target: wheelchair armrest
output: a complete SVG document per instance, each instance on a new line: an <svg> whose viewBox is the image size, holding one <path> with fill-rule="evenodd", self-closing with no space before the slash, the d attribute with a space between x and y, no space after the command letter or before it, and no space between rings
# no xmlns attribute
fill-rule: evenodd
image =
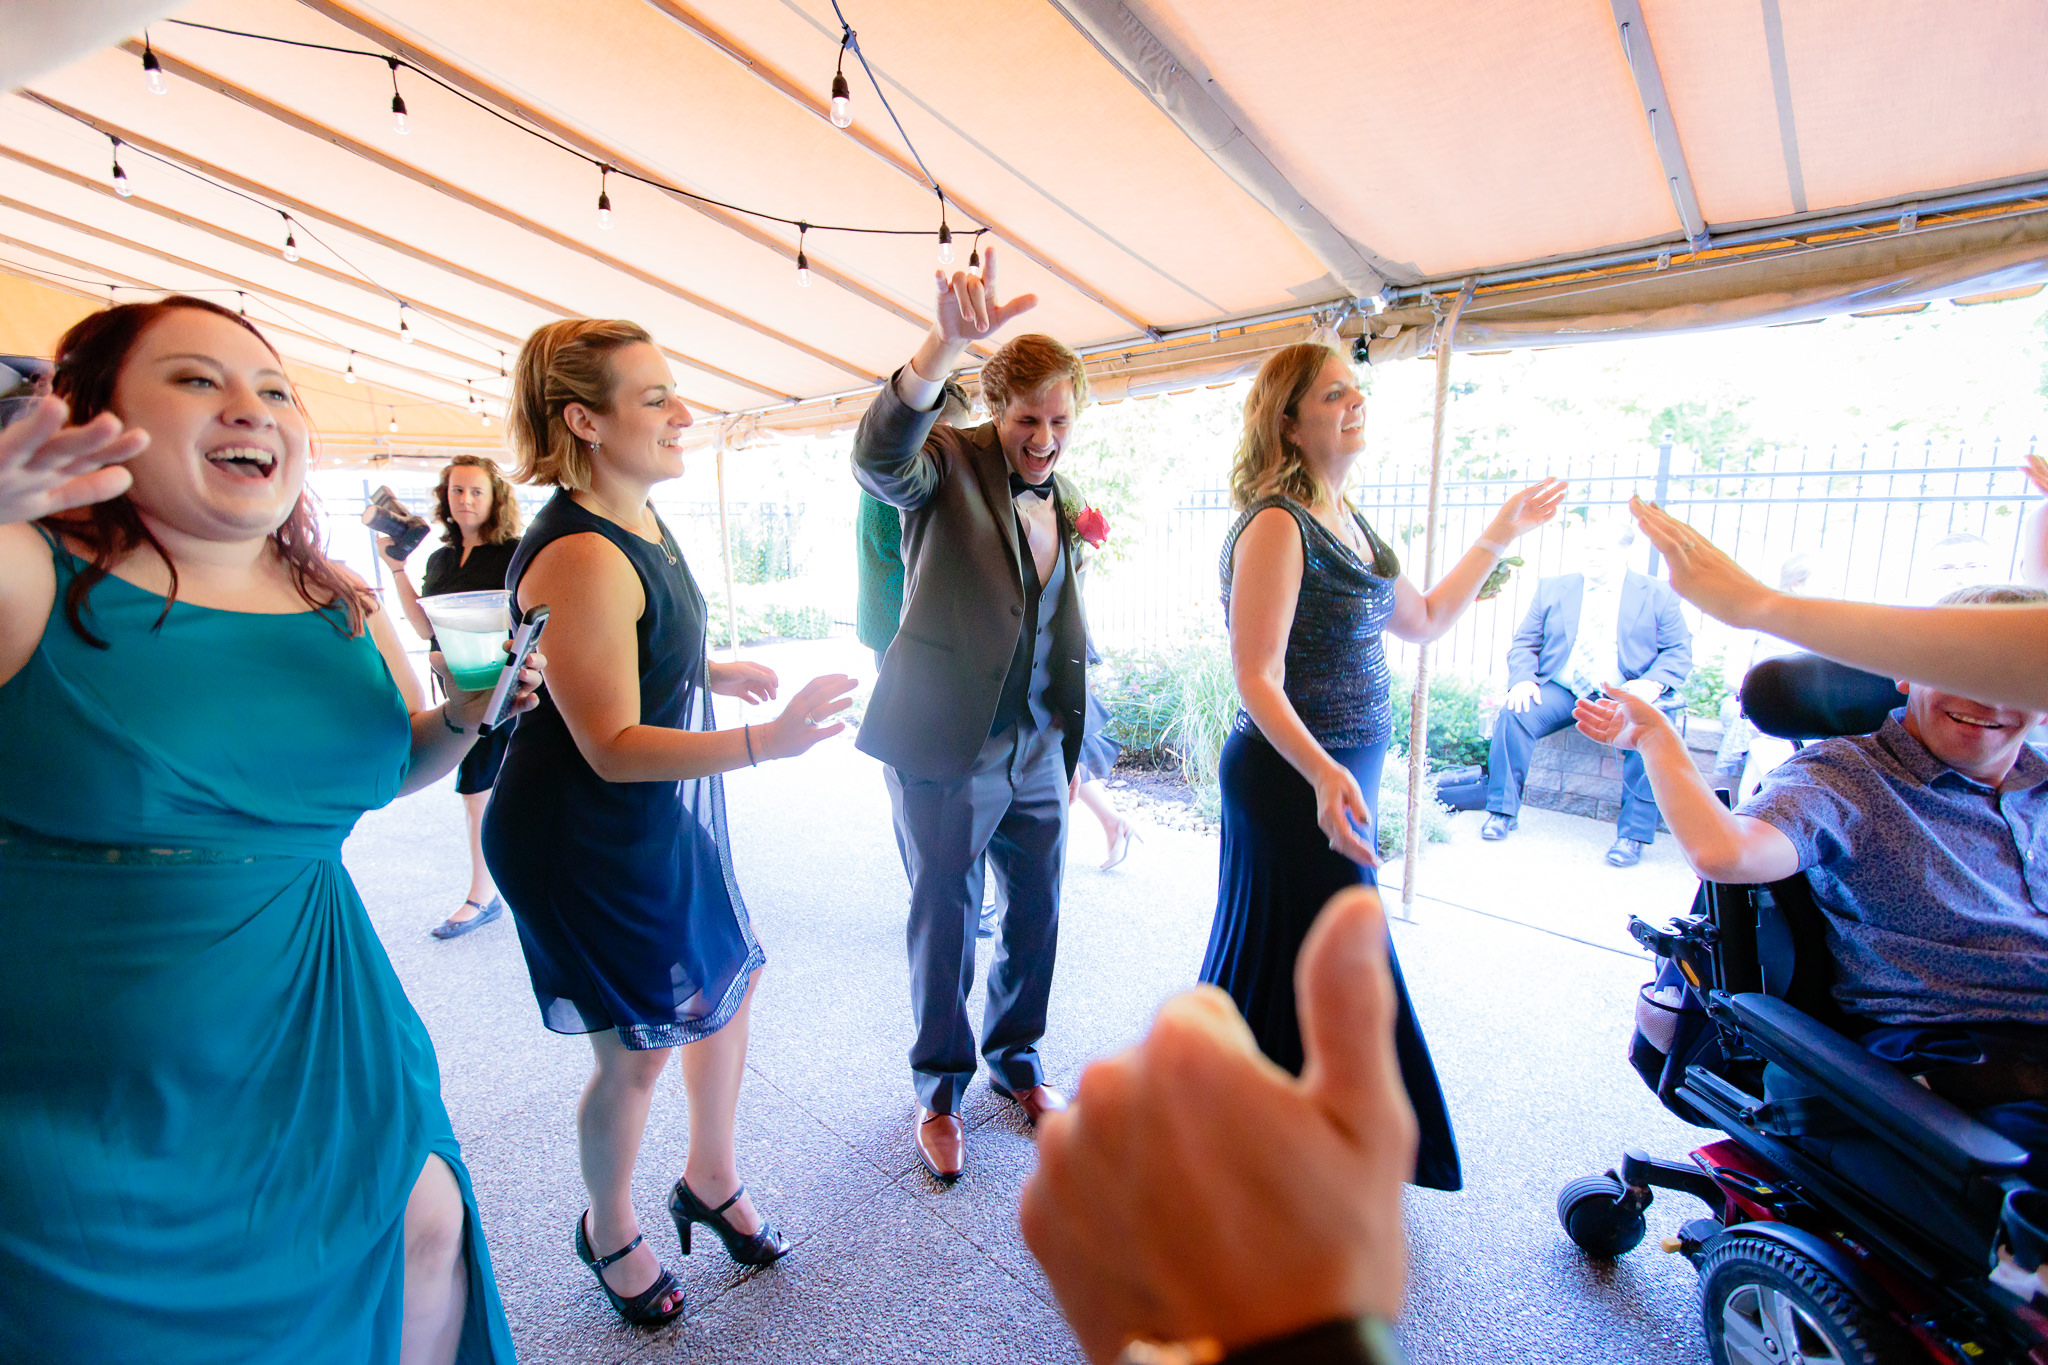
<svg viewBox="0 0 2048 1365"><path fill-rule="evenodd" d="M1895 1146L1955 1176L2008 1174L2022 1169L2029 1159L2028 1152L1896 1069L1782 1000L1760 994L1727 995L1716 991L1710 999L1711 1011L1729 1016L1756 1051L1818 1089L1830 1102Z"/></svg>

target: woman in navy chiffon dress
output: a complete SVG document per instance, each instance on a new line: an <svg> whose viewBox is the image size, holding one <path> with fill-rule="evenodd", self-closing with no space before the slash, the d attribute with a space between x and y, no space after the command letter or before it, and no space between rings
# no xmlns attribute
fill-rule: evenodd
<svg viewBox="0 0 2048 1365"><path fill-rule="evenodd" d="M718 730L712 694L765 702L778 689L774 672L758 664L709 659L705 599L648 496L652 485L682 473L681 437L691 417L648 333L630 322L574 319L544 325L521 347L508 423L522 478L558 488L522 540L506 577L522 620L546 606L550 667L539 705L518 724L484 818L484 853L514 916L543 1023L553 1031L590 1037L595 1067L577 1110L580 1163L591 1204L576 1221L572 1244L617 1312L634 1325L658 1325L684 1311L682 1291L642 1236L631 1198L631 1176L656 1085L671 1050L680 1054L690 1118L689 1156L668 1203L685 1255L693 1224L710 1227L736 1261L757 1266L777 1260L790 1244L755 1211L737 1175L734 1128L753 982L765 961L733 874L721 773L801 752L843 727L821 723L843 706L852 678L814 679L774 721Z"/></svg>
<svg viewBox="0 0 2048 1365"><path fill-rule="evenodd" d="M1438 637L1463 612L1512 538L1554 516L1564 485L1550 480L1511 497L1477 544L1425 595L1402 578L1398 558L1341 494L1363 444L1364 399L1343 356L1327 346L1303 343L1279 350L1263 365L1246 400L1244 430L1232 476L1239 515L1222 553L1223 596L1242 708L1220 759L1223 834L1217 911L1199 979L1228 991L1269 1059L1298 1074L1304 1062L1294 989L1295 962L1310 927L1331 896L1349 885L1373 885L1379 780L1392 731L1392 685L1382 635L1423 642ZM1389 949L1397 1002L1396 1049L1420 1131L1415 1183L1448 1190L1461 1188L1462 1175L1448 1109L1401 973Z"/></svg>

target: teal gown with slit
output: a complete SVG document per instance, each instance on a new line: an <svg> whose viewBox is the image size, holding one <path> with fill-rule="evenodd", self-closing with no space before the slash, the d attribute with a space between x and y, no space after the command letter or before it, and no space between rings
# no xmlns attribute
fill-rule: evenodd
<svg viewBox="0 0 2048 1365"><path fill-rule="evenodd" d="M430 1152L447 1161L463 1194L469 1296L460 1359L468 1363L514 1359L467 1175L442 1102L434 1048L399 984L339 854L357 818L396 797L410 761L406 708L371 637L344 635L331 611L269 616L174 604L159 626L164 599L112 577L93 588L85 622L109 647L93 648L64 619L63 592L82 562L57 549L58 599L33 658L0 692L0 1361L396 1363L400 1345L406 1200Z"/></svg>

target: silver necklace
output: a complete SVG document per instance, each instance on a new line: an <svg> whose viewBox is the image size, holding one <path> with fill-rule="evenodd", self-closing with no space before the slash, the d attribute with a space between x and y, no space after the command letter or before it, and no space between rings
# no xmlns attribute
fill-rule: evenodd
<svg viewBox="0 0 2048 1365"><path fill-rule="evenodd" d="M668 564L672 566L678 563L680 550L674 544L665 525L656 514L655 519L658 536L656 543ZM583 493L605 515L623 528L631 530L639 536L637 529L632 527L607 504L586 488ZM651 513L651 506L643 505L643 510Z"/></svg>

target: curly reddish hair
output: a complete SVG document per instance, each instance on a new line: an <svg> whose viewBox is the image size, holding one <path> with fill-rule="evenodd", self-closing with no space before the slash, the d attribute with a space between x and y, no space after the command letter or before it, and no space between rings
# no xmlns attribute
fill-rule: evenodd
<svg viewBox="0 0 2048 1365"><path fill-rule="evenodd" d="M234 311L195 297L174 295L152 302L119 305L87 316L68 330L58 343L52 393L69 404L71 423L84 423L110 409L121 372L143 332L174 311L189 310L211 313L243 328L276 357L277 352L254 325ZM85 624L89 594L115 566L144 545L152 549L170 572L170 586L157 627L167 618L179 591L176 566L126 493L107 501L41 519L40 525L87 548L89 565L73 578L65 594L65 616L73 631L94 647L107 647ZM375 601L367 589L326 558L321 547L316 499L304 489L288 517L269 537L274 550L288 568L296 591L315 611L341 607L343 620L337 623L349 636L359 635ZM295 390L291 401L304 412Z"/></svg>
<svg viewBox="0 0 2048 1365"><path fill-rule="evenodd" d="M452 473L458 467L478 468L485 473L489 481L492 502L490 515L480 529L481 543L496 545L519 539L522 529L521 512L512 486L491 457L465 453L453 456L441 472L436 486L434 517L442 525L442 543L459 550L463 547L461 528L454 521L448 500L448 490Z"/></svg>

